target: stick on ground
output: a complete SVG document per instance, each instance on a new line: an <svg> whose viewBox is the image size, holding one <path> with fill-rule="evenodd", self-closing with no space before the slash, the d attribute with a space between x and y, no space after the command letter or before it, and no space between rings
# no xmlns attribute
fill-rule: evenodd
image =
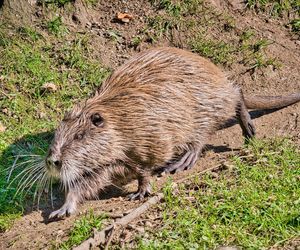
<svg viewBox="0 0 300 250"><path fill-rule="evenodd" d="M101 244L105 244L107 241L106 248L107 249L109 244L110 244L114 231L115 228L120 227L124 227L126 226L132 221L138 217L147 210L153 205L157 204L158 202L162 200L163 196L162 192L157 194L157 195L151 198L140 206L127 215L119 219L114 223L113 224L108 226L102 230L98 232L98 231L95 232L93 237L90 238L83 242L78 246L73 248L75 250L87 250L100 245Z"/></svg>

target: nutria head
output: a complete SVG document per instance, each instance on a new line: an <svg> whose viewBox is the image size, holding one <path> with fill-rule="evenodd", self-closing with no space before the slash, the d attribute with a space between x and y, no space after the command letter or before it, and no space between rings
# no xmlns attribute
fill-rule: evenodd
<svg viewBox="0 0 300 250"><path fill-rule="evenodd" d="M54 138L50 147L48 155L46 158L46 166L48 174L59 178L62 182L65 188L69 189L84 178L86 179L91 176L101 175L101 170L105 171L108 166L116 162L122 156L121 152L118 153L118 140L116 140L116 131L113 127L112 123L108 121L109 117L102 110L100 105L95 104L93 98L83 104L76 105L71 111L66 114L55 132Z"/></svg>

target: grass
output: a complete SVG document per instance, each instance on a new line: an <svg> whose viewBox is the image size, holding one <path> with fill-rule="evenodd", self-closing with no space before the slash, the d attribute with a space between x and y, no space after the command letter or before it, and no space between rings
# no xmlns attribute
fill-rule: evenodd
<svg viewBox="0 0 300 250"><path fill-rule="evenodd" d="M220 13L203 1L182 1L160 0L154 0L149 2L155 7L164 12L148 18L148 27L144 29L138 37L132 40L132 46L136 47L144 40L154 43L165 37L173 43L173 31L177 31L180 34L189 33L189 37L183 37L181 42L183 46L187 45L193 51L203 56L211 59L214 63L229 67L237 60L250 70L253 70L266 67L271 65L277 68L281 65L276 58L268 57L266 53L266 48L272 44L269 40L258 37L254 31L246 30L242 32L236 30L235 18L226 13ZM228 34L227 36L219 37L220 27L223 29L223 33ZM216 29L219 35L214 35ZM178 42L174 41L175 46Z"/></svg>
<svg viewBox="0 0 300 250"><path fill-rule="evenodd" d="M51 133L67 109L71 107L73 103L83 99L94 91L108 74L109 70L102 67L99 62L90 58L92 49L89 43L90 36L83 34L64 34L64 37L58 36L63 26L62 19L49 20L48 25L42 33L34 27L22 27L16 28L1 24L0 29L0 70L1 75L0 98L0 120L7 129L0 134L0 231L5 231L11 226L11 222L22 213L23 208L28 201L28 196L20 194L15 197L17 183L8 186L6 169L12 165L16 156L20 154L31 154L45 155L51 139ZM49 82L56 86L57 91L47 91L42 87ZM20 157L18 163L26 161L28 157ZM18 174L17 170L14 175Z"/></svg>
<svg viewBox="0 0 300 250"><path fill-rule="evenodd" d="M284 14L284 12L298 12L299 15L300 13L300 2L297 0L246 0L245 2L247 7L261 11L268 12L270 15L277 16Z"/></svg>
<svg viewBox="0 0 300 250"><path fill-rule="evenodd" d="M246 249L266 249L276 245L280 246L286 241L300 236L299 202L300 192L299 178L300 154L299 149L288 140L272 140L270 141L254 141L245 149L244 154L233 157L232 167L217 174L206 173L203 177L192 177L188 183L178 185L176 189L170 183L164 188L165 202L162 206L163 214L160 228L148 230L146 234L137 238L135 248L140 249L214 249L218 246L234 245Z"/></svg>
<svg viewBox="0 0 300 250"><path fill-rule="evenodd" d="M300 34L299 26L300 10L300 1L298 0L246 0L245 3L248 8L256 10L257 12L261 12L266 13L271 16L273 17L277 17L286 16L290 20L288 24L286 25L290 24L291 30L293 32L297 34Z"/></svg>
<svg viewBox="0 0 300 250"><path fill-rule="evenodd" d="M75 246L78 245L85 240L92 236L93 230L95 229L100 231L103 225L103 220L107 217L104 215L96 215L91 211L85 215L75 222L73 227L69 233L69 235L68 240L67 240L59 245L58 247L54 246L55 249L60 249L65 250L70 249Z"/></svg>
<svg viewBox="0 0 300 250"><path fill-rule="evenodd" d="M202 56L209 58L215 63L218 64L230 66L235 62L238 61L250 69L254 69L263 68L271 65L275 68L280 68L280 62L276 58L270 57L266 55L265 51L268 46L272 44L272 42L266 39L260 39L256 37L255 32L247 30L242 33L243 34L239 37L239 41L226 42L220 39L212 39L207 37L206 34L201 33L190 40L189 43L192 51L196 52Z"/></svg>
<svg viewBox="0 0 300 250"><path fill-rule="evenodd" d="M45 4L47 5L51 4L55 5L59 7L63 7L65 5L73 2L75 0L39 0L37 1L41 4Z"/></svg>
<svg viewBox="0 0 300 250"><path fill-rule="evenodd" d="M235 50L234 46L228 44L223 41L217 41L207 38L206 38L201 35L200 35L196 37L191 41L191 45L192 51L196 52L204 57L212 59L216 64L222 64L224 65L233 63L234 60L233 53Z"/></svg>
<svg viewBox="0 0 300 250"><path fill-rule="evenodd" d="M190 14L196 13L198 11L199 5L203 4L204 0L185 0L181 1L163 0L150 0L151 4L157 8L157 9L161 9L165 10L168 14L174 17L180 18L180 16L185 15L189 13Z"/></svg>
<svg viewBox="0 0 300 250"><path fill-rule="evenodd" d="M46 25L49 32L57 36L63 35L67 33L67 29L66 28L63 24L61 16L58 16L52 19L53 20L48 21Z"/></svg>
<svg viewBox="0 0 300 250"><path fill-rule="evenodd" d="M292 29L293 32L298 33L300 32L300 17L299 19L295 19L290 22Z"/></svg>

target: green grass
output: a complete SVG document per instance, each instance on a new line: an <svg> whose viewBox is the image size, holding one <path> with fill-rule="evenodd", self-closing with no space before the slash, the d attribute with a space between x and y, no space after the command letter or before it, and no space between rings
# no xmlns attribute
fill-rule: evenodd
<svg viewBox="0 0 300 250"><path fill-rule="evenodd" d="M300 4L299 0L246 0L245 2L248 7L251 8L262 11L267 12L274 16L282 15L285 12L294 12L292 11L298 12L299 15L300 13Z"/></svg>
<svg viewBox="0 0 300 250"><path fill-rule="evenodd" d="M175 188L170 183L164 188L165 202L162 206L163 216L160 228L152 229L136 240L136 249L213 249L218 246L231 245L239 246L243 249L265 249L275 245L280 245L294 237L300 236L300 219L299 215L300 193L300 184L299 180L300 170L300 150L288 140L274 140L270 141L254 141L244 150L244 154L234 156L231 168L222 171L217 175L208 173L201 177L193 177L190 181Z"/></svg>
<svg viewBox="0 0 300 250"><path fill-rule="evenodd" d="M62 7L66 5L67 4L74 2L74 0L38 0L39 3L48 5L51 4L55 5L59 7Z"/></svg>
<svg viewBox="0 0 300 250"><path fill-rule="evenodd" d="M51 25L47 27L49 33L44 35L34 27L23 27L15 28L5 24L0 25L0 74L1 78L0 95L0 119L7 131L0 133L0 231L7 230L11 224L10 222L21 214L24 207L28 202L28 196L21 194L14 197L16 192L16 183L8 186L6 169L12 165L16 156L20 154L32 154L45 155L51 139L51 133L65 112L74 103L85 98L93 92L100 84L110 71L102 67L100 62L90 58L92 49L89 43L89 35L65 34L63 38L57 35L63 25L61 18L58 24L50 20ZM42 86L47 83L52 83L57 87L57 91L45 91ZM20 157L18 163L26 161L29 157ZM14 176L20 171L16 169Z"/></svg>
<svg viewBox="0 0 300 250"><path fill-rule="evenodd" d="M254 69L263 68L271 65L275 68L280 68L280 62L275 58L266 56L265 49L273 43L266 39L260 39L256 37L255 32L247 30L243 32L239 38L239 41L226 42L220 39L214 39L207 37L205 33L201 33L190 40L189 43L191 50L207 58L210 58L213 62L217 64L228 65L232 65L233 63L238 61L250 69Z"/></svg>
<svg viewBox="0 0 300 250"><path fill-rule="evenodd" d="M58 247L53 247L56 249L61 249L65 250L70 249L75 246L78 245L85 240L92 236L93 230L95 229L100 231L103 225L103 220L107 217L104 215L95 215L92 210L89 213L82 217L74 223L74 225L70 232L67 240L59 245Z"/></svg>
<svg viewBox="0 0 300 250"><path fill-rule="evenodd" d="M63 24L61 16L58 16L52 19L53 20L48 21L46 25L49 32L57 36L62 36L67 33L67 29Z"/></svg>
<svg viewBox="0 0 300 250"><path fill-rule="evenodd" d="M169 0L150 0L151 4L157 8L158 9L162 9L164 10L170 15L178 18L183 15L196 13L199 7L199 5L203 4L204 0L183 0L179 1Z"/></svg>
<svg viewBox="0 0 300 250"><path fill-rule="evenodd" d="M193 51L207 58L210 58L214 63L230 67L234 62L238 61L252 71L259 68L263 68L271 65L277 68L281 65L277 60L278 59L267 56L266 51L267 47L272 44L269 40L261 38L253 31L246 30L242 32L236 30L236 25L234 17L224 13L220 13L203 1L182 1L160 0L150 1L154 7L164 11L161 13L148 18L148 25L137 38L132 40L132 46L137 47L143 40L148 42L155 43L159 41L163 38L167 38L171 42L173 42L173 30L180 34L188 34L187 37L183 37L181 42L183 46L187 45ZM225 36L219 37L220 28ZM215 30L218 30L218 35L214 35ZM179 41L175 41L175 45Z"/></svg>
<svg viewBox="0 0 300 250"><path fill-rule="evenodd" d="M191 41L191 50L207 58L211 58L213 62L217 64L224 64L224 65L233 63L233 53L235 50L234 46L231 45L222 41L218 41L203 37L204 36L200 35L196 37Z"/></svg>
<svg viewBox="0 0 300 250"><path fill-rule="evenodd" d="M247 7L255 10L258 12L262 12L267 14L273 17L276 17L287 16L290 21L289 22L291 29L291 31L297 34L299 34L300 30L299 28L300 24L299 25L300 11L300 1L298 0L246 0L245 2Z"/></svg>
<svg viewBox="0 0 300 250"><path fill-rule="evenodd" d="M298 33L300 32L300 18L296 19L295 19L290 22L292 29L293 32Z"/></svg>
<svg viewBox="0 0 300 250"><path fill-rule="evenodd" d="M59 8L64 7L64 6L75 2L75 0L38 0L37 2L40 4L47 5L45 6L53 5L59 7ZM100 1L98 0L83 0L83 2L87 4L92 6L97 4Z"/></svg>

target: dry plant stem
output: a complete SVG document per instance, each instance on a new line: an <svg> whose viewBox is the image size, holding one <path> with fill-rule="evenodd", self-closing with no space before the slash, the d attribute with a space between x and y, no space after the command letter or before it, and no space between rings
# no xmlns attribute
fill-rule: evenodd
<svg viewBox="0 0 300 250"><path fill-rule="evenodd" d="M110 243L112 239L114 231L115 228L120 227L124 227L126 226L132 221L138 217L147 210L153 205L157 204L158 202L162 200L163 196L162 192L157 194L157 195L151 198L140 206L127 215L117 220L116 221L116 222L100 231L101 232L95 232L93 237L90 238L83 242L78 246L73 248L75 250L83 250L90 249L97 246L101 244L105 244L106 243L105 249L108 249ZM109 238L106 240L107 236Z"/></svg>

